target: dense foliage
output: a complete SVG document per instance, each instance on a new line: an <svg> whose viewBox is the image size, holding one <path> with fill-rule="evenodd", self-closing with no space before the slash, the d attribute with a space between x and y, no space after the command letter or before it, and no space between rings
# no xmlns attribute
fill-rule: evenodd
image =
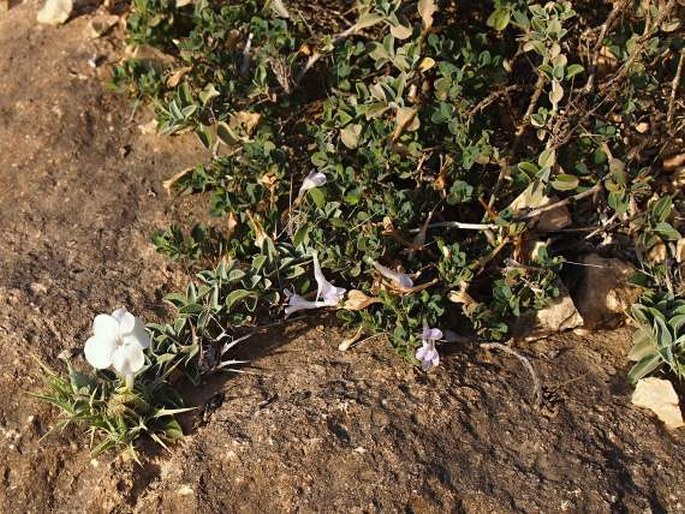
<svg viewBox="0 0 685 514"><path fill-rule="evenodd" d="M204 372L226 366L227 341L269 316L280 316L293 293L317 295L312 279L312 257L316 255L329 280L349 292L335 307L341 320L369 335L384 333L400 353L411 359L426 326L487 339L502 339L512 319L545 306L565 289L561 277L575 256L592 249L621 254L639 266L641 286L675 298L684 293L677 254L683 231L682 179L663 164L681 141L685 109L676 89L682 84L683 48L679 3L673 0L599 2L496 0L492 2L453 2L384 0L314 4L282 0L207 1L133 0L128 22L128 38L143 50L114 70L113 85L154 106L162 135L193 131L208 150L208 161L173 179L177 192L204 194L217 226L172 227L155 235L155 243L168 257L183 259L195 272L187 290L167 298L178 310L174 323L153 326L159 374L179 366L195 381ZM682 375L681 351L663 354L670 367ZM662 304L634 312L643 325L651 323L644 317Z"/></svg>

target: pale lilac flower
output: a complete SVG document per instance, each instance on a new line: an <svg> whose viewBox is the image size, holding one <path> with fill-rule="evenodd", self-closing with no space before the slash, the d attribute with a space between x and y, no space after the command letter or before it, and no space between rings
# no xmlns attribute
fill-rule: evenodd
<svg viewBox="0 0 685 514"><path fill-rule="evenodd" d="M303 198L302 197L307 190L325 185L327 181L327 179L324 173L315 171L311 171L308 175L304 180L300 188L297 199Z"/></svg>
<svg viewBox="0 0 685 514"><path fill-rule="evenodd" d="M422 364L422 368L424 371L428 371L439 364L439 355L435 347L435 342L443 338L443 334L442 331L436 328L428 328L427 324L424 321L424 326L421 338L422 338L422 345L416 352L416 357Z"/></svg>
<svg viewBox="0 0 685 514"><path fill-rule="evenodd" d="M306 299L300 295L286 289L284 293L288 300L288 304L285 309L286 317L291 314L300 310L315 309L334 306L338 305L346 293L346 289L333 286L323 275L318 259L317 253L315 251L313 255L314 272L314 276L318 286L316 300L312 301Z"/></svg>
<svg viewBox="0 0 685 514"><path fill-rule="evenodd" d="M408 289L413 287L413 281L410 276L404 273L396 272L382 265L375 261L372 261L372 264L377 271L383 276L388 279L401 288Z"/></svg>
<svg viewBox="0 0 685 514"><path fill-rule="evenodd" d="M303 310L316 309L328 306L328 304L324 301L310 301L298 294L284 288L283 292L288 300L288 304L285 308L286 317L298 311Z"/></svg>
<svg viewBox="0 0 685 514"><path fill-rule="evenodd" d="M317 252L313 253L314 274L318 287L316 299L317 301L321 299L327 304L325 305L333 306L337 305L343 298L346 292L346 289L333 286L323 275L318 258Z"/></svg>
<svg viewBox="0 0 685 514"><path fill-rule="evenodd" d="M141 370L145 362L143 350L150 346L150 339L142 321L131 314L124 307L114 311L111 315L101 314L96 316L93 323L93 329L94 335L87 340L84 349L86 359L95 369L104 369L111 366L125 379L127 387L132 388L134 374Z"/></svg>

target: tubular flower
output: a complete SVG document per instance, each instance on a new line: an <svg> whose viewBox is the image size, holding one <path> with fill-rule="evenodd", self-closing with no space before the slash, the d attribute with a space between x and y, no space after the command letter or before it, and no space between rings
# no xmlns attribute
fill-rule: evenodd
<svg viewBox="0 0 685 514"><path fill-rule="evenodd" d="M300 295L286 289L284 293L288 300L288 304L285 309L286 316L301 310L316 309L324 307L330 307L338 305L346 293L346 289L333 286L324 276L320 266L316 252L313 253L314 275L317 284L317 295L315 301L311 301L306 299Z"/></svg>
<svg viewBox="0 0 685 514"><path fill-rule="evenodd" d="M317 252L313 253L314 274L318 287L316 300L324 299L323 300L327 306L335 306L340 302L346 293L346 289L333 286L324 276L322 272L318 258Z"/></svg>
<svg viewBox="0 0 685 514"><path fill-rule="evenodd" d="M84 349L86 359L95 369L105 369L112 366L118 374L124 377L128 388L132 388L134 374L141 370L145 362L143 350L150 346L150 339L142 321L131 314L124 307L114 311L111 315L101 314L96 316L93 323L93 329L94 335L87 340Z"/></svg>
<svg viewBox="0 0 685 514"><path fill-rule="evenodd" d="M374 267L381 275L389 280L399 287L404 289L408 289L413 287L413 281L409 275L404 273L396 272L387 267L382 265L375 261L371 262Z"/></svg>
<svg viewBox="0 0 685 514"><path fill-rule="evenodd" d="M303 310L316 309L328 306L324 301L310 301L298 294L286 289L283 290L283 291L288 300L288 304L285 308L285 314L288 316L298 311Z"/></svg>
<svg viewBox="0 0 685 514"><path fill-rule="evenodd" d="M311 171L304 180L300 188L297 199L301 199L305 192L310 189L324 185L328 181L324 173L315 171Z"/></svg>

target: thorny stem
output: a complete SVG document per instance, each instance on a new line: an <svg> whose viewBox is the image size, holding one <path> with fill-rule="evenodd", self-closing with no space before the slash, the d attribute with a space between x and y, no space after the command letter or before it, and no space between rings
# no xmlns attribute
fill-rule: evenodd
<svg viewBox="0 0 685 514"><path fill-rule="evenodd" d="M498 90L493 92L475 106L471 110L468 114L468 119L469 123L471 123L475 115L479 113L497 101L500 97L508 95L509 93L517 90L521 88L521 86L517 84L514 84Z"/></svg>
<svg viewBox="0 0 685 514"><path fill-rule="evenodd" d="M635 62L642 54L643 47L647 44L651 38L659 29L662 23L671 13L676 2L675 0L670 0L664 8L660 9L659 13L655 19L651 30L645 30L644 34L637 39L634 49L619 71L603 85L603 89L608 89L615 85L618 86L613 89L611 99L621 89L621 85ZM588 116L594 114L596 108L589 112Z"/></svg>
<svg viewBox="0 0 685 514"><path fill-rule="evenodd" d="M514 356L523 364L530 374L533 380L533 391L534 399L533 406L538 409L542 403L542 391L539 379L533 367L528 358L517 352L507 345L499 343L481 343L480 348L487 350L497 349Z"/></svg>

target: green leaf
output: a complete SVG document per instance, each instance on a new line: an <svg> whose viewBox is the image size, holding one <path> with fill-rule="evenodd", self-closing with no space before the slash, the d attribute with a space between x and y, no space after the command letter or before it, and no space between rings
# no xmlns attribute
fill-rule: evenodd
<svg viewBox="0 0 685 514"><path fill-rule="evenodd" d="M534 177L540 169L533 163L528 161L524 161L519 163L517 167L521 171L525 173L530 177Z"/></svg>
<svg viewBox="0 0 685 514"><path fill-rule="evenodd" d="M237 268L232 270L228 273L228 275L227 279L229 283L233 283L237 282L242 279L246 276L246 273L242 270Z"/></svg>
<svg viewBox="0 0 685 514"><path fill-rule="evenodd" d="M651 328L644 326L637 330L633 336L633 344L627 358L631 361L637 362L649 355L656 354L656 348L654 344L654 336Z"/></svg>
<svg viewBox="0 0 685 514"><path fill-rule="evenodd" d="M219 91L216 88L213 83L209 83L199 94L198 96L200 100L203 107L207 105L210 100L220 95Z"/></svg>
<svg viewBox="0 0 685 514"><path fill-rule="evenodd" d="M579 184L579 180L576 176L568 174L559 174L554 181L551 182L551 186L555 189L561 191L568 191L573 190L577 188Z"/></svg>
<svg viewBox="0 0 685 514"><path fill-rule="evenodd" d="M668 320L668 324L672 327L675 334L679 334L682 328L685 327L685 314L679 314L674 316Z"/></svg>
<svg viewBox="0 0 685 514"><path fill-rule="evenodd" d="M661 364L661 360L658 354L651 354L641 360L631 368L628 374L628 378L631 383L634 384L642 378L656 370Z"/></svg>
<svg viewBox="0 0 685 514"><path fill-rule="evenodd" d="M546 48L543 42L536 40L532 40L525 43L523 47L523 51L526 52L532 51L536 52L539 56L544 56L546 52Z"/></svg>
<svg viewBox="0 0 685 514"><path fill-rule="evenodd" d="M244 289L238 289L233 291L227 295L225 304L227 309L230 310L236 303L245 299L251 296L254 296L254 292Z"/></svg>
<svg viewBox="0 0 685 514"><path fill-rule="evenodd" d="M583 66L579 64L571 64L566 70L566 71L565 75L567 79L569 79L576 75L584 72L585 71Z"/></svg>
<svg viewBox="0 0 685 514"><path fill-rule="evenodd" d="M663 238L670 241L677 241L681 236L679 232L668 223L663 222L658 224L654 227L654 231L658 234Z"/></svg>
<svg viewBox="0 0 685 514"><path fill-rule="evenodd" d="M321 188L316 187L308 190L308 194L312 199L317 207L322 208L324 207L326 202L325 198L325 194Z"/></svg>
<svg viewBox="0 0 685 514"><path fill-rule="evenodd" d="M164 430L165 435L168 439L172 440L176 440L180 439L184 436L182 428L176 419L171 419L166 422Z"/></svg>
<svg viewBox="0 0 685 514"><path fill-rule="evenodd" d="M501 31L505 29L508 25L510 21L511 14L509 10L504 8L499 8L494 11L489 17L487 21L487 25L493 27L497 31Z"/></svg>
<svg viewBox="0 0 685 514"><path fill-rule="evenodd" d="M672 211L673 206L672 197L667 195L658 200L651 209L652 215L658 222L663 222L667 220L670 216Z"/></svg>
<svg viewBox="0 0 685 514"><path fill-rule="evenodd" d="M211 135L208 129L209 128L201 124L196 128L195 133L198 138L203 146L207 149L211 149Z"/></svg>
<svg viewBox="0 0 685 514"><path fill-rule="evenodd" d="M216 128L217 136L220 140L220 141L229 146L234 144L239 140L234 134L232 130L229 125L224 122L220 122L216 124Z"/></svg>
<svg viewBox="0 0 685 514"><path fill-rule="evenodd" d="M554 149L548 149L543 151L540 155L538 159L538 164L541 168L550 167L554 165L555 161L555 157L556 157Z"/></svg>
<svg viewBox="0 0 685 514"><path fill-rule="evenodd" d="M535 113L531 115L531 125L536 128L540 128L545 126L546 122L546 119L544 115L537 113Z"/></svg>
<svg viewBox="0 0 685 514"><path fill-rule="evenodd" d="M555 106L563 99L564 93L563 88L557 79L552 82L552 87L550 92L548 96L551 103Z"/></svg>

